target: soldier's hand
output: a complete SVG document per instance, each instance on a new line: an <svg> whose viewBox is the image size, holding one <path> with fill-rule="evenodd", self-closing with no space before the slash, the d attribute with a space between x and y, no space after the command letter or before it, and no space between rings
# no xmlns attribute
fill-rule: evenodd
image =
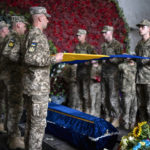
<svg viewBox="0 0 150 150"><path fill-rule="evenodd" d="M61 62L63 59L63 55L65 54L61 53L57 53L55 56L56 60L56 62Z"/></svg>

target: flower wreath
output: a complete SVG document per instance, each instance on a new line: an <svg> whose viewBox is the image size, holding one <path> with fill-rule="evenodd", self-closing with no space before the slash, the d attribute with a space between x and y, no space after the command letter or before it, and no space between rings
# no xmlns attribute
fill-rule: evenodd
<svg viewBox="0 0 150 150"><path fill-rule="evenodd" d="M119 150L149 150L150 148L150 128L149 124L145 121L145 122L138 123L138 126L135 127L132 132L129 133L128 136L123 136L121 140L120 147L119 145Z"/></svg>

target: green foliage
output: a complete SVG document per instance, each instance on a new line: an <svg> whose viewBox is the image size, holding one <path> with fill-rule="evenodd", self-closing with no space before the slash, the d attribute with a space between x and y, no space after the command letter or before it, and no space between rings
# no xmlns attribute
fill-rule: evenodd
<svg viewBox="0 0 150 150"><path fill-rule="evenodd" d="M57 53L57 48L56 47L52 41L52 40L47 41L49 42L50 55L51 54L52 55Z"/></svg>
<svg viewBox="0 0 150 150"><path fill-rule="evenodd" d="M0 12L0 21L4 21L8 24L11 24L11 16L22 16L23 15L27 21L27 22L31 22L30 19L31 19L30 14L26 12L22 13L19 11L18 12L20 13L16 13L17 9L18 8L9 8L11 9L7 10L2 9ZM31 28L31 25L29 24L26 26L29 28Z"/></svg>

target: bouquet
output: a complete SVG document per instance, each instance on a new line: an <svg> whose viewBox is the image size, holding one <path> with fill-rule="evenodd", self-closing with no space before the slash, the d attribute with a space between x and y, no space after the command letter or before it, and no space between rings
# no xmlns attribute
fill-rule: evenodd
<svg viewBox="0 0 150 150"><path fill-rule="evenodd" d="M134 128L132 132L130 132L127 136L123 136L121 140L121 142L119 146L119 150L150 150L150 128L149 124L145 121L145 122L138 123L138 125Z"/></svg>

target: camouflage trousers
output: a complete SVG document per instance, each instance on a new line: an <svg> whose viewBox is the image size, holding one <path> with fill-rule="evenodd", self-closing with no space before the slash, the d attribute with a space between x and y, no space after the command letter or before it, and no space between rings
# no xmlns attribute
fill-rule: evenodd
<svg viewBox="0 0 150 150"><path fill-rule="evenodd" d="M119 84L115 77L114 78L112 77L106 76L102 78L102 92L103 102L104 108L105 118L110 117L114 118L115 119L119 119L120 115L120 108L119 93L119 89L118 84Z"/></svg>
<svg viewBox="0 0 150 150"><path fill-rule="evenodd" d="M101 84L100 83L91 81L90 84L90 89L91 103L91 113L90 114L97 117L101 117L101 106L102 102L101 99L102 101L101 96Z"/></svg>
<svg viewBox="0 0 150 150"><path fill-rule="evenodd" d="M77 79L77 86L80 99L81 105L82 103L82 111L89 114L91 109L91 105L90 90L90 80L82 79Z"/></svg>
<svg viewBox="0 0 150 150"><path fill-rule="evenodd" d="M137 93L138 107L139 115L138 117L139 121L148 121L150 124L150 84L137 84Z"/></svg>
<svg viewBox="0 0 150 150"><path fill-rule="evenodd" d="M25 103L26 114L27 118L26 124L25 135L25 150L42 150L42 142L45 131L46 123L46 118L47 114L48 104L49 95L34 95L30 96L26 95L23 95Z"/></svg>
<svg viewBox="0 0 150 150"><path fill-rule="evenodd" d="M136 92L134 93L127 93L123 92L122 94L122 98L121 102L123 107L121 108L123 108L122 113L122 117L124 126L126 126L128 128L133 128L136 122L137 108L137 101Z"/></svg>
<svg viewBox="0 0 150 150"><path fill-rule="evenodd" d="M68 101L68 105L67 103L68 107L81 111L82 111L82 101L80 101L79 93L78 92L77 83L75 82L70 82L69 84L69 88Z"/></svg>
<svg viewBox="0 0 150 150"><path fill-rule="evenodd" d="M23 110L23 105L22 90L21 77L16 77L12 76L6 81L5 79L5 83L7 88L8 107L8 111L7 126L8 134L10 138L13 137L17 137L21 136L21 133L20 133L18 125L20 121Z"/></svg>

